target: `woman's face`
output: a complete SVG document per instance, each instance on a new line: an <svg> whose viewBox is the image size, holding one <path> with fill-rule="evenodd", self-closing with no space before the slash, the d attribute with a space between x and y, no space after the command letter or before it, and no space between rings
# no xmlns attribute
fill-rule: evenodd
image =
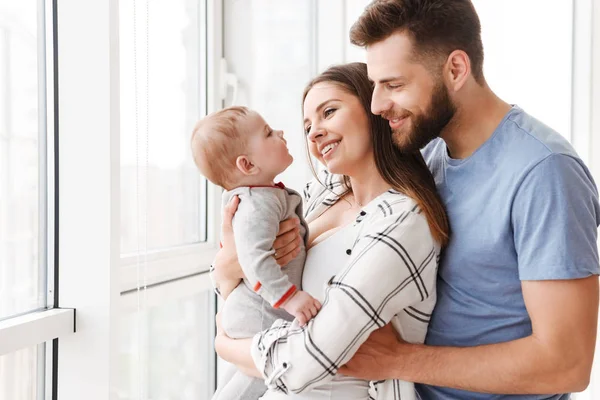
<svg viewBox="0 0 600 400"><path fill-rule="evenodd" d="M373 161L373 150L367 115L358 98L334 83L328 82L323 82L317 84L310 89L304 101L304 129L307 137L310 153L322 163L331 173L351 176Z"/></svg>

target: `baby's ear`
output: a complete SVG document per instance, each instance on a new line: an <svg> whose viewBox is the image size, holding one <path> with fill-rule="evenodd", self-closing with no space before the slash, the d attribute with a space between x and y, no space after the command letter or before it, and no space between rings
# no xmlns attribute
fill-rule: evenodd
<svg viewBox="0 0 600 400"><path fill-rule="evenodd" d="M259 170L257 166L246 156L242 155L237 157L236 161L236 165L239 171L241 171L244 175L249 176L257 174Z"/></svg>

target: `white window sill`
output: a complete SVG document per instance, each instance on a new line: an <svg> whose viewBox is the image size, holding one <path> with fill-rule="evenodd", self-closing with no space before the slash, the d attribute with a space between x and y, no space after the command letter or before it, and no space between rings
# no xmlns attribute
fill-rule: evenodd
<svg viewBox="0 0 600 400"><path fill-rule="evenodd" d="M0 355L11 353L23 348L37 345L75 332L75 309L51 309L32 313L0 321Z"/></svg>

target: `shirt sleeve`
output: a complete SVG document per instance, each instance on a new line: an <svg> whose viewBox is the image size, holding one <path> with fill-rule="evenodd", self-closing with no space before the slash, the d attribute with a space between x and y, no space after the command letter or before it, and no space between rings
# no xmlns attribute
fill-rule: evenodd
<svg viewBox="0 0 600 400"><path fill-rule="evenodd" d="M260 195L240 195L240 202L232 223L238 257L241 267L252 289L276 309L297 290L296 286L291 283L273 257L274 253L273 244L279 229L280 217L282 213L282 206L275 195L271 196L263 191Z"/></svg>
<svg viewBox="0 0 600 400"><path fill-rule="evenodd" d="M295 323L279 320L268 330L259 333L252 339L251 354L269 389L289 393L302 393L333 379L339 367L349 361L371 332L386 325L400 311L435 294L435 286L439 248L432 238L425 218L413 210L406 210L405 206L403 211L394 209L378 213L377 218L366 218L360 223L364 224L353 247L347 251L350 255L346 265L341 272L329 281L325 300L321 310L305 327L301 328Z"/></svg>
<svg viewBox="0 0 600 400"><path fill-rule="evenodd" d="M512 219L515 247L518 257L519 275L521 280L578 279L599 273L597 238L597 228L600 222L600 207L598 201L598 192L589 172L578 159L563 154L552 154L536 165L523 180L515 196L512 211Z"/></svg>

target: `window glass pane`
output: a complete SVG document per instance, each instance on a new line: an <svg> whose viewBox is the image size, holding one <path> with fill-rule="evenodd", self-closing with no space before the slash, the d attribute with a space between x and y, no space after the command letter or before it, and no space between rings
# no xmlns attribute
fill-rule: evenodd
<svg viewBox="0 0 600 400"><path fill-rule="evenodd" d="M571 124L572 59L573 39L573 0L553 2L541 0L508 0L501 2L492 2L484 0L473 0L480 18L485 55L484 72L490 87L505 101L517 104L531 114L556 130L566 138L570 138ZM532 20L536 20L536 29L529 29Z"/></svg>
<svg viewBox="0 0 600 400"><path fill-rule="evenodd" d="M349 33L352 26L363 12L365 8L371 1L369 0L346 0L346 21L344 41L346 48L346 62L366 62L366 53L364 49L351 44L349 38Z"/></svg>
<svg viewBox="0 0 600 400"><path fill-rule="evenodd" d="M38 375L39 358L43 353L44 345L21 349L13 353L0 356L0 399L37 400L38 392L43 393L43 378Z"/></svg>
<svg viewBox="0 0 600 400"><path fill-rule="evenodd" d="M195 122L205 111L205 65L200 62L204 60L205 22L200 23L200 12L204 10L204 0L180 0L153 2L136 2L124 0L120 2L121 118L121 253L131 253L138 250L138 230L143 233L147 214L147 245L145 247L146 234L142 233L142 248L158 249L206 241L206 184L195 168L190 152L190 137ZM146 127L148 127L148 140L146 143Z"/></svg>
<svg viewBox="0 0 600 400"><path fill-rule="evenodd" d="M212 367L215 357L212 345L214 334L214 308L212 300L212 290L203 292L142 311L140 316L136 313L126 315L122 318L119 357L120 377L118 399L138 399L141 387L143 398L167 400L197 400L210 399L214 383Z"/></svg>
<svg viewBox="0 0 600 400"><path fill-rule="evenodd" d="M300 191L311 175L306 159L306 146L303 131L301 108L302 91L316 69L314 39L316 19L313 1L277 0L244 1L226 0L224 5L225 15L225 56L228 62L230 72L234 73L239 81L237 98L233 99L231 91L226 105L236 104L248 106L257 110L271 127L284 130L290 153L294 158L294 164L279 177L285 185Z"/></svg>
<svg viewBox="0 0 600 400"><path fill-rule="evenodd" d="M40 203L40 192L46 188L40 187L40 154L45 152L44 142L39 141L40 135L44 136L46 132L40 132L39 126L44 124L39 118L46 110L40 110L38 98L43 91L38 81L39 65L44 63L43 51L38 50L38 0L13 1L9 0L0 0L0 319L40 308L45 306L45 283L39 283L46 266L40 265L40 218L44 216L44 208Z"/></svg>

